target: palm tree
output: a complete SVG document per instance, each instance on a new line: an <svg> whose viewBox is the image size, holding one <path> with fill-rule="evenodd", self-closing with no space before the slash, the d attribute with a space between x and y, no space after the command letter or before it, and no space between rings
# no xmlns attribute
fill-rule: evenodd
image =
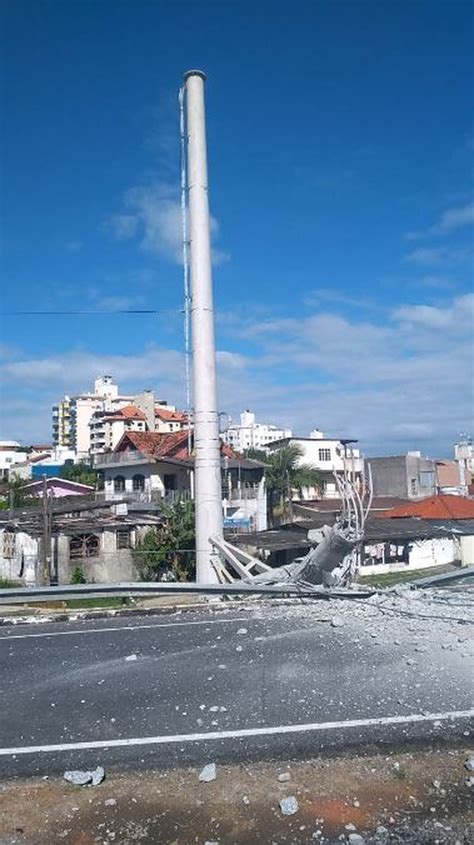
<svg viewBox="0 0 474 845"><path fill-rule="evenodd" d="M291 517L291 505L293 494L295 490L302 496L302 490L309 487L322 488L322 480L320 472L310 464L300 463L304 452L298 444L288 444L269 454L255 450L249 450L248 457L261 459L267 466L265 471L267 490L267 495L269 522L273 524L275 516L279 521L283 517Z"/></svg>

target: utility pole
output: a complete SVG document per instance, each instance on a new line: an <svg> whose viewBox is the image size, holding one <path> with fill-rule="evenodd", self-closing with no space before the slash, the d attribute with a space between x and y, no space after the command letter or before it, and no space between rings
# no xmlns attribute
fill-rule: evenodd
<svg viewBox="0 0 474 845"><path fill-rule="evenodd" d="M42 564L41 579L43 584L47 586L51 585L51 542L52 520L52 499L48 494L47 478L45 474L43 479L42 514L42 535L41 552Z"/></svg>
<svg viewBox="0 0 474 845"><path fill-rule="evenodd" d="M210 541L210 537L223 538L223 527L218 406L217 400L213 298L212 279L205 118L204 85L206 75L200 70L190 70L184 75L186 100L187 134L187 160L191 296L195 472L196 551L196 570L198 583L216 583L218 579L212 562L218 562L218 554Z"/></svg>

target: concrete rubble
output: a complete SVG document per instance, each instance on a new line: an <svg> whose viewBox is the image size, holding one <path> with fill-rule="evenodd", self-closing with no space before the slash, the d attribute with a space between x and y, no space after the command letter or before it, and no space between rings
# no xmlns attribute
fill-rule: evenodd
<svg viewBox="0 0 474 845"><path fill-rule="evenodd" d="M297 799L293 796L289 796L279 801L280 810L283 815L292 815L298 812L299 806Z"/></svg>
<svg viewBox="0 0 474 845"><path fill-rule="evenodd" d="M210 763L203 767L199 775L199 781L207 783L212 781L216 779L216 763Z"/></svg>
<svg viewBox="0 0 474 845"><path fill-rule="evenodd" d="M105 772L103 766L99 766L95 769L90 771L74 770L66 771L63 776L65 780L74 785L81 786L87 785L96 786L100 785L105 777Z"/></svg>

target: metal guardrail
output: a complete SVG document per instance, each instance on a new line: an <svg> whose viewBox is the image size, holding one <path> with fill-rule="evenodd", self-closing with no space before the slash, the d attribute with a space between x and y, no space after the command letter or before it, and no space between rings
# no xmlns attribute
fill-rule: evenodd
<svg viewBox="0 0 474 845"><path fill-rule="evenodd" d="M0 590L0 605L23 604L91 598L117 597L126 598L175 594L230 595L263 594L279 596L290 596L323 599L337 598L360 599L367 599L377 591L373 590L350 591L342 589L329 590L321 588L303 589L293 585L283 586L245 583L241 582L229 584L200 584L193 582L119 582L115 584L64 585L48 587L9 588Z"/></svg>
<svg viewBox="0 0 474 845"><path fill-rule="evenodd" d="M440 585L461 579L474 577L474 566L466 566L452 571L425 577L408 582L407 583L408 586L415 589ZM391 591L396 590L396 585L389 590Z"/></svg>

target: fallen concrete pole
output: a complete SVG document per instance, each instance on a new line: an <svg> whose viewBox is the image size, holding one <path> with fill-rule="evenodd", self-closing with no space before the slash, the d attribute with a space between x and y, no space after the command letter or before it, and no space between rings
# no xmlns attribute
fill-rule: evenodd
<svg viewBox="0 0 474 845"><path fill-rule="evenodd" d="M229 584L201 584L194 582L127 582L114 584L86 584L43 587L10 588L0 590L0 605L6 605L73 600L84 598L94 598L115 597L128 598L175 594L228 595L263 595L300 597L320 599L342 598L355 599L365 599L374 594L376 590L356 590L313 588L299 588L293 584L283 586L247 583L241 582Z"/></svg>

